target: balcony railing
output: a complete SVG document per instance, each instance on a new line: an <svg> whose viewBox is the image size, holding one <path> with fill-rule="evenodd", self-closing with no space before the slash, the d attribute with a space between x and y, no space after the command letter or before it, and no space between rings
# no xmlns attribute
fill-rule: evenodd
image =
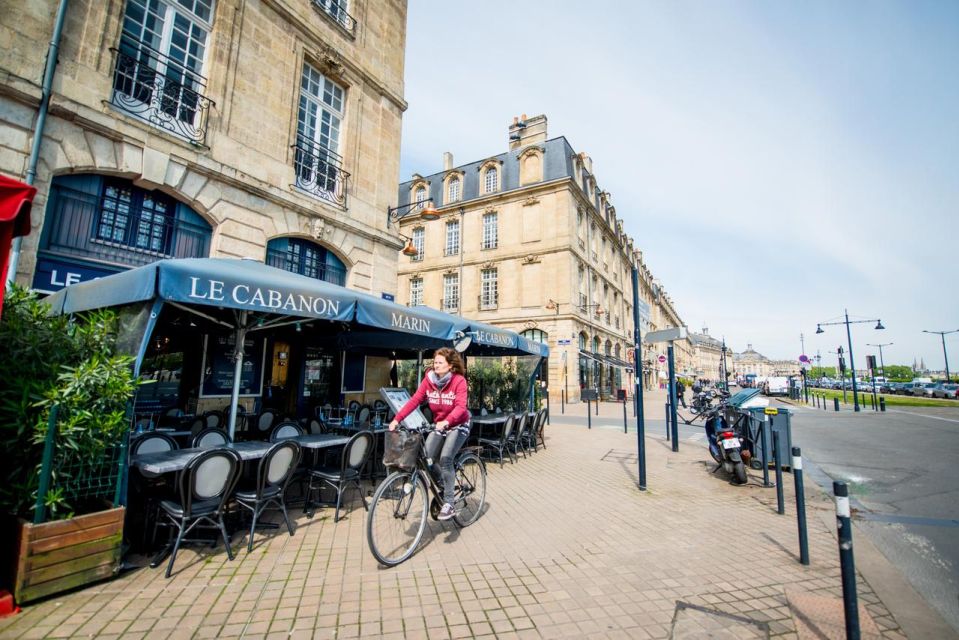
<svg viewBox="0 0 959 640"><path fill-rule="evenodd" d="M266 264L277 268L341 286L345 286L347 273L345 269L336 266L323 263L311 262L287 251L272 249L267 249Z"/></svg>
<svg viewBox="0 0 959 640"><path fill-rule="evenodd" d="M356 25L356 21L345 9L345 4L337 0L313 0L313 5L321 14L326 16L339 26L348 32L351 36L355 36Z"/></svg>
<svg viewBox="0 0 959 640"><path fill-rule="evenodd" d="M44 253L91 259L127 266L142 266L164 258L185 258L208 257L210 248L211 228L148 212L134 212L123 227L116 226L116 220L110 225L110 234L97 234L100 224L99 198L61 187L57 194L57 214L50 222L49 230L45 230ZM105 235L111 239L105 239L100 235Z"/></svg>
<svg viewBox="0 0 959 640"><path fill-rule="evenodd" d="M141 43L122 43L123 50L111 49L116 57L114 73L112 104L123 111L196 144L205 145L210 107L216 103L202 94L206 88L206 79L184 67L178 62L149 48Z"/></svg>
<svg viewBox="0 0 959 640"><path fill-rule="evenodd" d="M297 187L317 197L346 209L347 204L347 187L350 174L342 169L342 157L330 150L298 134L297 143L293 146L295 150L294 163Z"/></svg>

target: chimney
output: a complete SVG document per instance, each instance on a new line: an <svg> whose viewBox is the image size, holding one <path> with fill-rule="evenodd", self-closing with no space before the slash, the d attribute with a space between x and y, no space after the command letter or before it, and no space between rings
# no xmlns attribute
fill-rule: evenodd
<svg viewBox="0 0 959 640"><path fill-rule="evenodd" d="M451 152L444 152L443 157L443 168L445 172L453 168L454 164L453 163L453 156Z"/></svg>
<svg viewBox="0 0 959 640"><path fill-rule="evenodd" d="M545 115L539 115L527 118L526 114L522 114L522 116L513 118L513 123L509 128L509 150L519 149L534 144L539 144L545 142L547 138L547 119Z"/></svg>

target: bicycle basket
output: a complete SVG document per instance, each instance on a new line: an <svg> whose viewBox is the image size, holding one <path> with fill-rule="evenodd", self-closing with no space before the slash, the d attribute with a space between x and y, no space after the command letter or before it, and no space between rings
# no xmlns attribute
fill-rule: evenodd
<svg viewBox="0 0 959 640"><path fill-rule="evenodd" d="M412 433L399 430L386 432L384 449L383 464L388 467L398 467L406 471L415 467L422 437L419 433Z"/></svg>

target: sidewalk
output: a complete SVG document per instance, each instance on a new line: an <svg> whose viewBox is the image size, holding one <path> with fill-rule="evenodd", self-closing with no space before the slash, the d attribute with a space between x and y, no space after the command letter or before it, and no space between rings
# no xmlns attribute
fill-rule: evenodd
<svg viewBox="0 0 959 640"><path fill-rule="evenodd" d="M122 637L129 638L463 638L703 638L844 638L840 578L832 502L814 489L806 489L811 567L800 566L791 475L786 476L786 516L777 516L775 490L761 487L762 477L752 470L747 486L733 486L713 468L705 448L689 444L673 454L659 432L647 434L647 492L638 492L635 423L629 406L630 433L622 433L622 405L604 403L592 430L586 430L585 405L567 405L565 416L554 406L552 424L546 427L547 447L512 465L490 464L486 512L477 523L463 531L448 523L431 522L417 555L394 569L380 569L366 547L364 512L356 501L335 526L330 510L320 510L312 521L298 516L295 536L269 531L257 535L252 553L246 553L244 532L232 537L237 559L229 562L223 548L191 546L180 552L172 579L163 579L163 568L134 570L114 580L26 607L22 613L0 621L0 638ZM866 579L858 577L862 638L907 637ZM647 400L647 420L661 424L662 412L654 391Z"/></svg>

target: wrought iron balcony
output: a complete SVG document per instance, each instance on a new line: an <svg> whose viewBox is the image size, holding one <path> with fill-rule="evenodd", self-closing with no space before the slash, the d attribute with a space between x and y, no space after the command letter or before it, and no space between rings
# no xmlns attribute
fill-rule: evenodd
<svg viewBox="0 0 959 640"><path fill-rule="evenodd" d="M283 250L267 249L266 264L277 268L341 286L345 286L347 273L345 269L333 265L307 260L298 255Z"/></svg>
<svg viewBox="0 0 959 640"><path fill-rule="evenodd" d="M142 266L164 258L184 258L209 257L211 230L208 226L195 224L143 210L135 211L121 225L116 217L107 225L102 224L99 198L61 187L58 194L59 214L48 221L49 228L44 230L43 252L53 255L70 256L96 260L126 266Z"/></svg>
<svg viewBox="0 0 959 640"><path fill-rule="evenodd" d="M206 88L206 79L185 67L175 60L151 49L142 43L123 42L120 49L113 48L115 61L112 104L123 111L196 144L205 145L210 107L216 103L202 94Z"/></svg>
<svg viewBox="0 0 959 640"><path fill-rule="evenodd" d="M350 34L355 37L356 21L345 9L345 3L338 0L313 0L314 7L323 15L327 17Z"/></svg>
<svg viewBox="0 0 959 640"><path fill-rule="evenodd" d="M317 197L346 209L347 204L347 187L350 174L342 169L342 157L330 150L298 134L295 148L294 164L296 179L295 186Z"/></svg>

